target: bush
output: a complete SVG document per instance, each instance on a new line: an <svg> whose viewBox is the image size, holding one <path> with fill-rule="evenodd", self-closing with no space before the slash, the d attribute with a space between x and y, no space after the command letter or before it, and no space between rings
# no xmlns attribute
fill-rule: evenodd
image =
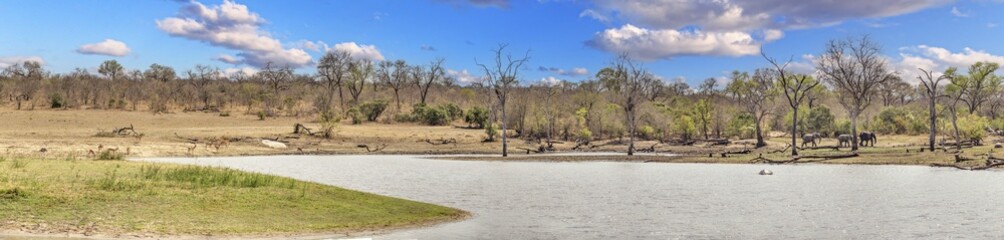
<svg viewBox="0 0 1004 240"><path fill-rule="evenodd" d="M443 110L447 113L450 121L460 119L464 117L464 111L459 107L452 103L446 103L448 104L440 105L439 108Z"/></svg>
<svg viewBox="0 0 1004 240"><path fill-rule="evenodd" d="M492 123L485 126L485 132L487 136L486 141L494 141L499 132L497 124Z"/></svg>
<svg viewBox="0 0 1004 240"><path fill-rule="evenodd" d="M482 107L477 106L468 110L464 117L464 121L469 124L468 125L478 129L484 128L488 122L489 114L488 110Z"/></svg>
<svg viewBox="0 0 1004 240"><path fill-rule="evenodd" d="M886 134L919 134L924 133L927 128L923 118L918 118L912 113L902 108L888 108L880 112L875 118L871 127L873 131Z"/></svg>
<svg viewBox="0 0 1004 240"><path fill-rule="evenodd" d="M101 151L99 155L98 153L97 160L123 160L124 158L124 154L120 153L115 150L110 149L106 149L108 150Z"/></svg>
<svg viewBox="0 0 1004 240"><path fill-rule="evenodd" d="M640 138L648 140L648 139L652 139L654 138L655 130L653 127L646 125L641 127L640 127L637 132Z"/></svg>
<svg viewBox="0 0 1004 240"><path fill-rule="evenodd" d="M829 136L835 129L835 118L830 109L824 106L819 106L810 110L806 119L805 120L805 126L808 132L817 132L822 134L825 136Z"/></svg>
<svg viewBox="0 0 1004 240"><path fill-rule="evenodd" d="M587 142L587 143L591 141L593 133L587 128L582 128L579 132L578 130L577 136L580 141Z"/></svg>
<svg viewBox="0 0 1004 240"><path fill-rule="evenodd" d="M463 117L463 111L455 105L451 104L446 104L435 107L430 107L423 104L417 104L413 107L413 111L410 118L406 118L403 116L395 116L401 120L408 120L421 122L428 125L446 125L455 120Z"/></svg>
<svg viewBox="0 0 1004 240"><path fill-rule="evenodd" d="M52 109L56 109L61 108L65 106L65 102L61 95L59 94L54 94L50 95L50 106Z"/></svg>
<svg viewBox="0 0 1004 240"><path fill-rule="evenodd" d="M386 109L388 105L388 102L384 100L375 100L373 101L365 102L358 107L361 114L365 116L368 121L376 121L379 117Z"/></svg>
<svg viewBox="0 0 1004 240"><path fill-rule="evenodd" d="M397 113L399 114L395 114L393 118L395 122L414 122L415 120L414 116L412 114L404 113Z"/></svg>
<svg viewBox="0 0 1004 240"><path fill-rule="evenodd" d="M726 133L731 136L735 136L742 139L747 138L752 138L755 133L755 122L752 115L745 113L740 114L736 115L730 120L726 129Z"/></svg>
<svg viewBox="0 0 1004 240"><path fill-rule="evenodd" d="M420 111L421 114L417 116L419 120L428 125L446 125L450 122L450 118L449 113L445 110L441 108L426 107Z"/></svg>
<svg viewBox="0 0 1004 240"><path fill-rule="evenodd" d="M363 121L363 116L359 109L360 108L354 107L352 109L351 107L347 113L347 114L351 119L352 120L352 124L356 125L357 124L361 124Z"/></svg>
<svg viewBox="0 0 1004 240"><path fill-rule="evenodd" d="M685 115L683 115L678 117L673 127L675 133L683 140L691 140L697 133L697 129L692 117Z"/></svg>
<svg viewBox="0 0 1004 240"><path fill-rule="evenodd" d="M322 113L319 120L321 127L322 136L325 138L329 138L333 137L334 133L334 129L337 128L338 124L342 118L335 113L330 111L325 111L327 112Z"/></svg>

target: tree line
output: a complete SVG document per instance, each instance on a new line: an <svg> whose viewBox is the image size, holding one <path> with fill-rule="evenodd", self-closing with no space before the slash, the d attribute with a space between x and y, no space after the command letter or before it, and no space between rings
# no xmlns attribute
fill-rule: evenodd
<svg viewBox="0 0 1004 240"><path fill-rule="evenodd" d="M766 66L750 72L734 71L726 79L710 78L693 88L684 82L661 79L629 56L620 56L584 81L551 83L526 81L520 77L530 59L529 52L513 55L505 44L498 45L484 61L476 61L483 74L476 83L462 84L446 73L443 58L426 63L410 63L403 60L374 61L357 58L346 52L331 51L322 56L312 73L297 73L291 67L269 64L255 72L238 71L230 72L201 64L183 72L156 63L143 70L127 70L114 59L100 63L95 74L82 67L68 73L51 73L36 61L8 65L0 75L0 102L18 110L51 109L110 109L164 114L179 111L219 112L221 116L240 114L254 115L263 120L275 117L311 117L321 124L325 137L333 137L331 130L346 120L352 124L409 122L434 125L456 125L485 130L485 141L503 140L503 155L507 155L507 140L513 138L538 141L549 150L555 141L573 141L583 144L600 139L626 139L629 154L634 154L636 138L675 144L691 144L698 139L754 138L758 147L764 147L770 131L785 131L793 146L801 135L816 133L826 136L849 134L854 136L852 147L857 150L857 133L864 130L886 134L928 134L932 150L939 135L957 142L978 140L994 129L1004 129L1004 121L998 118L1004 103L997 63L979 62L963 70L952 68L938 74L932 69L917 69L914 73L893 72L879 45L866 37L830 40L816 61L813 73L797 73L790 70L791 60L783 61L762 53ZM909 84L902 76L919 75L917 85Z"/></svg>

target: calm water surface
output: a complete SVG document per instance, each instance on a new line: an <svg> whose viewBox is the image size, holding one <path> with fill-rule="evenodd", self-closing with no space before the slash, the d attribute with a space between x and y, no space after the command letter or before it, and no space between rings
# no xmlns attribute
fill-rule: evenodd
<svg viewBox="0 0 1004 240"><path fill-rule="evenodd" d="M145 159L151 161L220 166L285 176L369 192L464 209L475 215L469 220L424 228L397 231L372 237L379 239L1004 239L1004 172L973 172L915 166L771 165L584 162L493 162L433 160L407 156L272 156L256 157ZM755 173L764 168L774 170L774 176L760 176Z"/></svg>

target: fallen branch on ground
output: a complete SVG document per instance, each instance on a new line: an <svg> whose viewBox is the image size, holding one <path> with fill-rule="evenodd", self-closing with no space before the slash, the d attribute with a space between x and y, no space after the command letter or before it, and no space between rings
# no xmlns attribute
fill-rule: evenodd
<svg viewBox="0 0 1004 240"><path fill-rule="evenodd" d="M432 145L439 145L452 144L456 144L457 142L458 141L454 138L446 139L441 138L437 140L426 139L423 141Z"/></svg>
<svg viewBox="0 0 1004 240"><path fill-rule="evenodd" d="M293 134L300 134L304 132L305 132L309 135L313 136L314 134L311 129L306 127L303 125L299 123L297 123L294 125L294 129Z"/></svg>
<svg viewBox="0 0 1004 240"><path fill-rule="evenodd" d="M830 149L835 151L839 151L839 146L816 146L812 147L801 147L797 149L800 150L813 150L826 149Z"/></svg>
<svg viewBox="0 0 1004 240"><path fill-rule="evenodd" d="M381 151L388 146L386 145L388 144L381 144L380 146L373 148L369 148L371 147L366 144L358 144L357 147L359 148L363 148L368 152L376 152ZM301 150L300 150L301 152L303 151Z"/></svg>

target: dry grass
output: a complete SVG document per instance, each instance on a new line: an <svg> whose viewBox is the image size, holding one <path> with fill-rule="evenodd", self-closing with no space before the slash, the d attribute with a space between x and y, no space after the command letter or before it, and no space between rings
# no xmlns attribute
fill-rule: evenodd
<svg viewBox="0 0 1004 240"><path fill-rule="evenodd" d="M46 110L26 111L0 110L0 118L6 122L0 125L0 146L7 155L28 156L47 158L90 158L89 150L99 154L98 146L104 149L113 148L122 153L128 152L127 157L294 154L359 154L368 152L357 145L364 144L375 147L384 144L389 145L379 153L395 154L497 153L501 145L497 142L483 143L484 131L450 126L427 126L411 124L387 124L368 122L361 125L351 125L346 122L337 128L334 139L326 139L304 135L300 136L292 135L294 123L302 123L311 129L320 129L315 118L302 118L284 117L259 121L255 116L241 115L222 117L215 113L204 113L198 112L161 114L155 115L148 112L89 110ZM131 124L144 136L110 137L97 135ZM277 139L288 142L289 149L270 149L259 143L262 138ZM238 139L218 149L205 143L210 138ZM457 144L434 145L427 143L425 140L456 139ZM514 147L529 147L530 145L517 140L509 143ZM193 144L189 142L190 137L200 139L199 143ZM47 149L45 153L39 152L43 148Z"/></svg>

